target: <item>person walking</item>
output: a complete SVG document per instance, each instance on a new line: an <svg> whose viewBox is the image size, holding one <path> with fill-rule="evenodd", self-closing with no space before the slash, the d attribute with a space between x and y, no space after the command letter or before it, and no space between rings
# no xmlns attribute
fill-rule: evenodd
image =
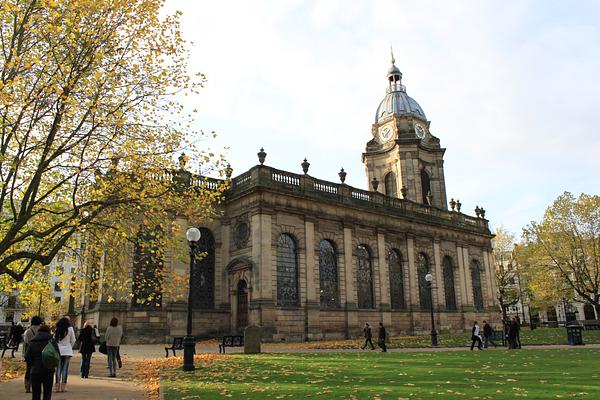
<svg viewBox="0 0 600 400"><path fill-rule="evenodd" d="M110 320L110 325L107 329L105 333L105 337L107 349L108 362L109 370L109 377L116 377L117 361L117 356L123 333L122 327L118 325L118 319L114 317Z"/></svg>
<svg viewBox="0 0 600 400"><path fill-rule="evenodd" d="M54 374L54 369L47 369L42 362L42 352L52 337L50 333L50 328L46 325L41 325L33 339L30 340L25 357L27 362L30 367L30 378L31 384L32 400L41 400L42 389L43 387L43 400L50 400L52 395L53 378Z"/></svg>
<svg viewBox="0 0 600 400"><path fill-rule="evenodd" d="M54 337L57 342L60 355L60 362L56 371L56 392L62 392L66 391L66 387L70 360L73 355L73 346L76 341L74 330L71 325L69 317L63 317L57 322Z"/></svg>
<svg viewBox="0 0 600 400"><path fill-rule="evenodd" d="M515 338L515 342L516 348L522 349L521 348L520 333L521 325L519 316L518 315L514 318L515 324L516 334Z"/></svg>
<svg viewBox="0 0 600 400"><path fill-rule="evenodd" d="M383 352L387 352L386 341L386 330L382 322L379 323L378 340L378 344L381 348Z"/></svg>
<svg viewBox="0 0 600 400"><path fill-rule="evenodd" d="M516 321L514 317L512 317L508 324L508 348L511 349L516 349L517 347L517 325Z"/></svg>
<svg viewBox="0 0 600 400"><path fill-rule="evenodd" d="M95 334L94 329L89 321L86 321L83 328L79 334L78 339L80 343L79 351L81 355L81 361L80 374L81 378L88 378L89 376L92 355L95 351L95 345L97 341Z"/></svg>
<svg viewBox="0 0 600 400"><path fill-rule="evenodd" d="M42 324L42 320L39 316L35 316L31 318L31 324L29 328L25 332L23 336L23 357L26 361L26 370L24 378L24 384L26 393L30 393L31 391L30 373L31 365L26 359L25 356L31 341L37 334L39 329Z"/></svg>
<svg viewBox="0 0 600 400"><path fill-rule="evenodd" d="M23 335L25 331L25 330L21 322L20 322L12 327L12 332L10 336L10 340L13 346L16 346L20 344L23 340Z"/></svg>
<svg viewBox="0 0 600 400"><path fill-rule="evenodd" d="M482 341L480 335L480 329L478 325L477 321L474 321L474 324L472 328L472 338L471 336L472 341L471 345L470 350L473 350L475 344L477 343L478 350L482 350Z"/></svg>
<svg viewBox="0 0 600 400"><path fill-rule="evenodd" d="M484 344L483 345L484 348L488 348L488 343L490 343L495 347L497 347L497 345L493 339L493 330L491 326L486 322L488 321L483 321L484 326L483 327Z"/></svg>
<svg viewBox="0 0 600 400"><path fill-rule="evenodd" d="M372 331L370 325L366 322L365 325L363 329L363 333L365 338L365 342L362 348L363 350L366 348L367 344L370 344L372 350L376 349L375 348L372 342Z"/></svg>

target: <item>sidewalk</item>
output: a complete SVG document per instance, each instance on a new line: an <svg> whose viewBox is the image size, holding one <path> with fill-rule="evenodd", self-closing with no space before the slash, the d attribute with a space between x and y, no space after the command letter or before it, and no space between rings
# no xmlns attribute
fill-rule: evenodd
<svg viewBox="0 0 600 400"><path fill-rule="evenodd" d="M67 392L59 393L53 393L52 400L142 400L147 398L143 389L135 384L131 380L132 372L126 368L126 360L124 360L124 368L116 373L121 376L114 378L108 378L107 369L106 356L97 352L93 354L91 366L90 375L89 379L83 379L79 377L80 360L80 354L75 354L70 363L67 388ZM31 399L31 394L25 393L23 381L22 377L0 384L0 398L14 400L27 400Z"/></svg>

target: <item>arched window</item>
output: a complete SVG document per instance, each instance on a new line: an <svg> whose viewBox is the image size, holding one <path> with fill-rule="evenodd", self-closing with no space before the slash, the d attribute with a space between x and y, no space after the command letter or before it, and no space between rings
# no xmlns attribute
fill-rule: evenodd
<svg viewBox="0 0 600 400"><path fill-rule="evenodd" d="M163 258L163 239L161 229L144 229L138 233L134 245L132 292L132 307L160 307L162 300L162 280Z"/></svg>
<svg viewBox="0 0 600 400"><path fill-rule="evenodd" d="M426 169L422 169L421 172L421 178L422 198L423 204L429 204L429 201L427 197L430 193L431 189L430 186L430 178L428 174L425 170Z"/></svg>
<svg viewBox="0 0 600 400"><path fill-rule="evenodd" d="M552 321L556 322L558 320L557 315L556 308L553 306L552 306L547 309L547 321Z"/></svg>
<svg viewBox="0 0 600 400"><path fill-rule="evenodd" d="M390 171L384 178L385 192L386 196L397 197L397 190L396 177L394 172Z"/></svg>
<svg viewBox="0 0 600 400"><path fill-rule="evenodd" d="M419 253L417 261L417 270L419 290L419 300L421 309L425 310L429 310L431 306L429 288L427 281L425 279L426 274L430 272L429 265L429 260L427 256L423 253Z"/></svg>
<svg viewBox="0 0 600 400"><path fill-rule="evenodd" d="M483 295L481 281L481 273L480 269L479 262L473 259L471 267L471 273L473 293L474 305L477 310L483 310L484 306Z"/></svg>
<svg viewBox="0 0 600 400"><path fill-rule="evenodd" d="M593 306L589 304L585 304L583 307L584 315L585 320L594 320L596 319L595 315L595 311Z"/></svg>
<svg viewBox="0 0 600 400"><path fill-rule="evenodd" d="M292 237L286 234L279 235L277 247L277 304L280 306L299 306L298 283L298 267L296 243Z"/></svg>
<svg viewBox="0 0 600 400"><path fill-rule="evenodd" d="M319 268L320 290L320 305L324 308L334 308L339 307L339 291L338 276L337 255L331 242L327 240L322 240L319 244Z"/></svg>
<svg viewBox="0 0 600 400"><path fill-rule="evenodd" d="M214 308L214 293L215 271L215 241L212 232L206 228L199 228L201 235L198 245L198 253L207 253L204 257L196 260L194 267L194 274L192 282L192 306L195 308L206 309L210 309Z"/></svg>
<svg viewBox="0 0 600 400"><path fill-rule="evenodd" d="M454 273L452 260L450 257L446 256L443 261L443 272L445 293L446 310L456 310L457 308L455 292L454 277Z"/></svg>
<svg viewBox="0 0 600 400"><path fill-rule="evenodd" d="M364 245L359 245L357 248L357 279L358 301L358 307L362 309L374 308L373 290L372 267L371 255L369 249Z"/></svg>
<svg viewBox="0 0 600 400"><path fill-rule="evenodd" d="M401 256L398 250L391 249L388 256L389 262L390 295L392 309L405 309L405 304L404 291L403 274Z"/></svg>

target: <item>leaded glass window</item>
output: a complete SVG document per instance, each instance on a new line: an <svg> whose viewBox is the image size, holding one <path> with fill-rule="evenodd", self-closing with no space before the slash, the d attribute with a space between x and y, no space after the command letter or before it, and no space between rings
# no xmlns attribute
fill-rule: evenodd
<svg viewBox="0 0 600 400"><path fill-rule="evenodd" d="M298 266L296 245L294 239L285 233L279 236L277 247L277 304L280 306L299 306L298 283Z"/></svg>
<svg viewBox="0 0 600 400"><path fill-rule="evenodd" d="M160 307L162 300L162 271L163 267L162 232L158 229L153 230L146 230L139 232L136 238L134 246L133 268L132 291L132 307Z"/></svg>
<svg viewBox="0 0 600 400"><path fill-rule="evenodd" d="M396 177L394 172L390 172L385 176L384 180L385 190L385 195L393 197L397 197L397 190Z"/></svg>
<svg viewBox="0 0 600 400"><path fill-rule="evenodd" d="M446 256L443 261L443 273L445 294L446 310L456 310L457 308L455 292L454 277L454 273L452 260L450 257Z"/></svg>
<svg viewBox="0 0 600 400"><path fill-rule="evenodd" d="M194 267L194 274L192 284L192 304L194 308L206 309L210 309L214 308L215 257L215 243L213 234L208 228L199 228L201 235L197 248L198 255Z"/></svg>
<svg viewBox="0 0 600 400"><path fill-rule="evenodd" d="M402 263L400 254L397 250L393 249L389 253L388 257L389 263L390 294L391 300L391 305L392 309L404 309L405 307L404 288Z"/></svg>
<svg viewBox="0 0 600 400"><path fill-rule="evenodd" d="M478 261L473 260L471 267L471 271L472 285L473 292L474 306L479 310L483 310L484 306L482 289L481 280L481 276L480 267Z"/></svg>
<svg viewBox="0 0 600 400"><path fill-rule="evenodd" d="M429 288L427 281L425 279L426 274L430 272L429 267L429 260L427 256L423 253L419 253L417 261L417 269L419 292L419 302L421 309L429 310L431 306Z"/></svg>
<svg viewBox="0 0 600 400"><path fill-rule="evenodd" d="M339 289L338 276L337 255L333 246L332 243L327 240L322 240L319 245L319 268L320 290L320 305L324 308L334 308L339 307Z"/></svg>
<svg viewBox="0 0 600 400"><path fill-rule="evenodd" d="M373 284L372 273L372 264L370 250L364 245L359 245L356 250L357 254L357 273L358 307L362 309L374 308Z"/></svg>

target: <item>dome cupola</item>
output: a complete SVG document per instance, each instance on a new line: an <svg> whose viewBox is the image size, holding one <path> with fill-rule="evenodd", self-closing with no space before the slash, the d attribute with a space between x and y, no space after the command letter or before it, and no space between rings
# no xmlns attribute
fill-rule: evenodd
<svg viewBox="0 0 600 400"><path fill-rule="evenodd" d="M378 124L388 119L394 115L400 116L404 115L408 115L416 117L425 121L426 119L425 113L417 102L406 94L406 89L402 82L402 73L395 64L395 60L392 53L391 62L392 66L388 71L387 76L389 84L386 95L379 105L376 112L375 123Z"/></svg>

